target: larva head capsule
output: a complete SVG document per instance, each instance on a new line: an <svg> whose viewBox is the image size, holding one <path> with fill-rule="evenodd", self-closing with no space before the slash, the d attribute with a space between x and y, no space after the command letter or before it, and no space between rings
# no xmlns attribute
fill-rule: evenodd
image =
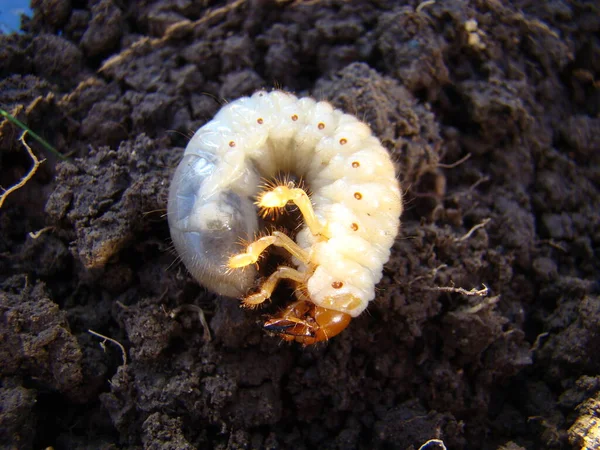
<svg viewBox="0 0 600 450"><path fill-rule="evenodd" d="M267 321L263 326L266 330L278 333L285 340L298 342L304 345L309 345L325 341L335 336L344 330L348 325L352 317L348 314L330 309L317 306L313 303L308 301L301 300L293 303L288 306L277 316Z"/></svg>

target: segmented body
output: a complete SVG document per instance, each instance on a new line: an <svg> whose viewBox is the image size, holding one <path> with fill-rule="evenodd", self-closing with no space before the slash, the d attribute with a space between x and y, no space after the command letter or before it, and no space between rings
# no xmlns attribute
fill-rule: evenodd
<svg viewBox="0 0 600 450"><path fill-rule="evenodd" d="M399 229L402 206L401 191L390 156L366 124L322 101L298 97L282 91L260 91L249 97L242 98L225 105L211 121L197 131L189 143L171 186L168 217L174 244L190 272L202 283L216 292L231 296L243 296L253 286L255 273L251 266L231 274L227 269L227 259L239 251L239 238L251 240L258 229L257 210L254 203L261 192L261 179L270 179L282 173L289 173L302 178L310 190L314 214L322 229L318 233L304 224L296 236L296 243L308 253L309 261L292 260L298 272L307 274L303 294L315 305L357 317L375 296L375 286L382 278L382 270Z"/></svg>

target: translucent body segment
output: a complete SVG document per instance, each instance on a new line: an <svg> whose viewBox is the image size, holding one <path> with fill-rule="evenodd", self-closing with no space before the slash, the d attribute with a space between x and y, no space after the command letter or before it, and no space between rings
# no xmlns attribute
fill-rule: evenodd
<svg viewBox="0 0 600 450"><path fill-rule="evenodd" d="M186 154L176 171L169 191L168 218L172 241L180 257L192 275L205 286L221 294L231 296L241 296L251 287L256 274L253 266L239 273L235 279L230 279L226 266L227 256L238 250L237 239L252 237L258 228L258 222L254 212L254 206L251 199L228 190L214 192L210 199L203 198L200 193L205 184L211 184L211 179L218 165L218 159L214 154L206 153L202 155L196 154Z"/></svg>
<svg viewBox="0 0 600 450"><path fill-rule="evenodd" d="M200 152L209 152L214 154L218 154L220 148L224 147L226 137L224 136L222 132L217 129L212 128L218 128L217 122L210 122L204 127L196 132L186 147L185 155Z"/></svg>
<svg viewBox="0 0 600 450"><path fill-rule="evenodd" d="M244 98L234 102L230 103L224 106L218 113L213 120L222 123L228 123L234 125L232 128L237 132L252 128L259 124L257 122L258 116L256 102L249 98Z"/></svg>
<svg viewBox="0 0 600 450"><path fill-rule="evenodd" d="M249 170L246 164L246 156L244 152L238 151L229 151L224 157L211 176L209 183L204 183L200 192L201 197L208 199L220 191L229 189L236 184L241 179L249 175Z"/></svg>

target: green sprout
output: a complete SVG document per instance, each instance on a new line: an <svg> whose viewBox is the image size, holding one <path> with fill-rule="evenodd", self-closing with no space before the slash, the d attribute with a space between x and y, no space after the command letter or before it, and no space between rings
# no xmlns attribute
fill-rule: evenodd
<svg viewBox="0 0 600 450"><path fill-rule="evenodd" d="M25 131L32 137L42 145L45 149L49 151L64 161L69 159L53 147L53 146L40 136L29 128L28 126L16 118L6 111L0 108L0 115L3 116L11 122Z"/></svg>

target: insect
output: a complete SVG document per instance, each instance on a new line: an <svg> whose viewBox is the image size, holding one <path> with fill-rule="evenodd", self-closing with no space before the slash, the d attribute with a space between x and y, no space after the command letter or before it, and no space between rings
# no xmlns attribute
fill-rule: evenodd
<svg viewBox="0 0 600 450"><path fill-rule="evenodd" d="M375 297L375 286L380 280L400 225L402 202L400 187L390 155L366 124L323 101L297 97L284 91L260 91L225 105L214 118L194 134L175 173L169 192L168 215L171 234L175 247L188 270L201 284L222 295L242 298L243 306L256 307L269 300L280 281L287 280L295 287L295 300L263 325L265 329L278 333L283 339L308 345L331 338L346 328L352 318L361 314ZM251 242L260 227L258 209L267 214L284 209L289 204L295 204L301 216L301 226L295 236L283 231L274 231ZM257 266L262 255L271 246L280 247L290 256L289 265L280 265L256 288ZM275 179L281 172L305 181L310 193L292 181L275 183L266 188L261 187L261 179ZM240 238L250 243L243 249L239 244Z"/></svg>

